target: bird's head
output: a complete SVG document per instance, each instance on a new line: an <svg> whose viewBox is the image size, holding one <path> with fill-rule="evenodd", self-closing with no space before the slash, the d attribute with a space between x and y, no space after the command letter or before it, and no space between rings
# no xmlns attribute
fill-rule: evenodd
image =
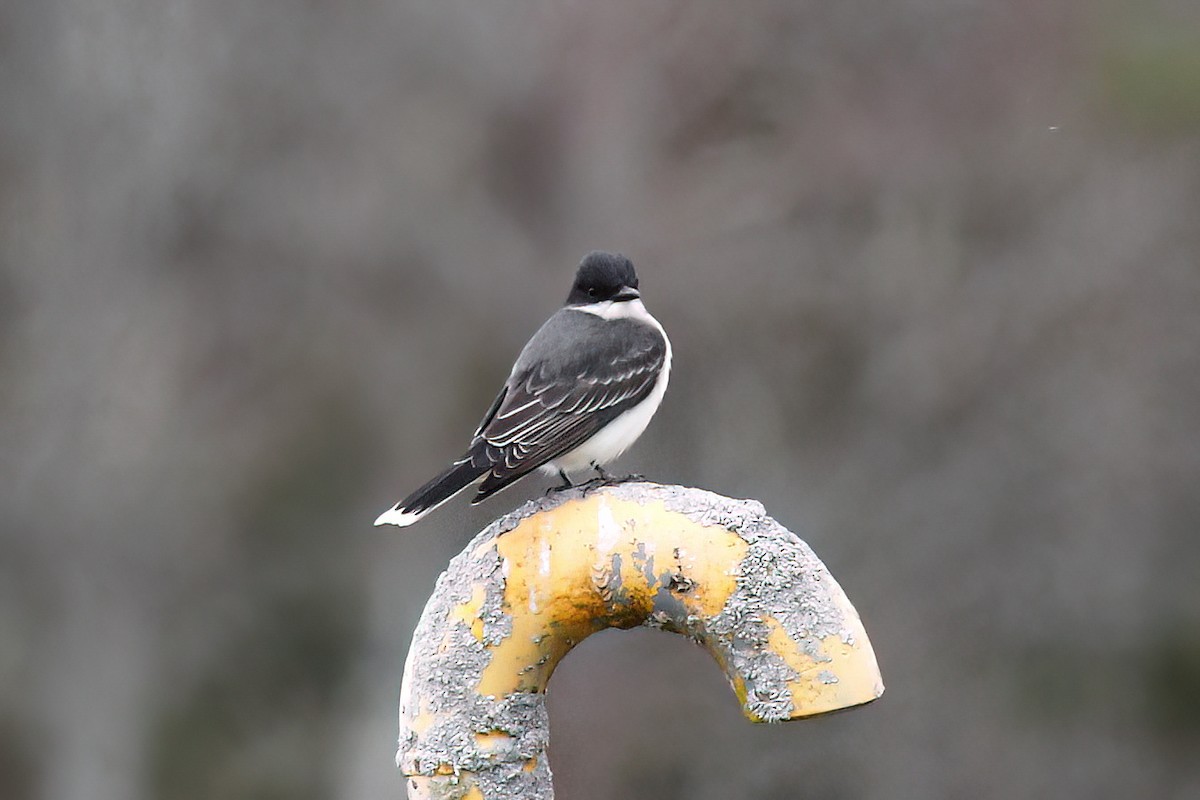
<svg viewBox="0 0 1200 800"><path fill-rule="evenodd" d="M577 306L611 301L618 302L639 299L638 280L632 263L626 256L599 251L594 251L585 256L580 264L570 293L567 299L567 304Z"/></svg>

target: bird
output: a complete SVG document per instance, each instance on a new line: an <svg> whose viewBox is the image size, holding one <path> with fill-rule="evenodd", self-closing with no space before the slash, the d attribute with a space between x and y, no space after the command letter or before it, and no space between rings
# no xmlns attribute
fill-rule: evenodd
<svg viewBox="0 0 1200 800"><path fill-rule="evenodd" d="M500 391L476 429L464 454L446 469L379 516L374 525L410 526L469 486L478 485L471 504L478 504L536 469L561 478L563 489L572 485L569 473L594 469L602 479L612 479L604 469L638 439L661 404L670 376L672 347L662 325L644 308L634 264L623 255L594 250L581 260L564 306L550 316L522 349Z"/></svg>

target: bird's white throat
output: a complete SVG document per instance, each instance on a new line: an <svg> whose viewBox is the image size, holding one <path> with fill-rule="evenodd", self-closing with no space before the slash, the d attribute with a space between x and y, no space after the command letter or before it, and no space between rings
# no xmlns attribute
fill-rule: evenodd
<svg viewBox="0 0 1200 800"><path fill-rule="evenodd" d="M616 301L611 300L576 306L571 306L572 309L591 314L608 320L619 319L632 319L650 324L662 331L662 327L658 323L646 309L641 299L632 300Z"/></svg>

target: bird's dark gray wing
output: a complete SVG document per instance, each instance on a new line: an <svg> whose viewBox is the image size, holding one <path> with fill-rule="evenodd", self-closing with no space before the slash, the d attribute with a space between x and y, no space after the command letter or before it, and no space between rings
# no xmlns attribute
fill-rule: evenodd
<svg viewBox="0 0 1200 800"><path fill-rule="evenodd" d="M538 467L574 449L622 413L637 405L650 394L666 358L666 343L660 332L645 324L626 319L602 320L584 312L565 310L551 318L526 347L490 413L484 419L468 453L474 463L491 465L472 503L480 501Z"/></svg>

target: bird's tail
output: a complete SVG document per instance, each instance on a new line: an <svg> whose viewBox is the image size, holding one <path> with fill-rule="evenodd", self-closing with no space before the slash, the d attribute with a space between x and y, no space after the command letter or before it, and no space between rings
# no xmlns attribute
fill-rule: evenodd
<svg viewBox="0 0 1200 800"><path fill-rule="evenodd" d="M390 524L404 527L412 524L474 482L487 471L488 467L475 465L469 455L464 460L457 462L425 484L395 506L379 516L375 522L376 526Z"/></svg>

